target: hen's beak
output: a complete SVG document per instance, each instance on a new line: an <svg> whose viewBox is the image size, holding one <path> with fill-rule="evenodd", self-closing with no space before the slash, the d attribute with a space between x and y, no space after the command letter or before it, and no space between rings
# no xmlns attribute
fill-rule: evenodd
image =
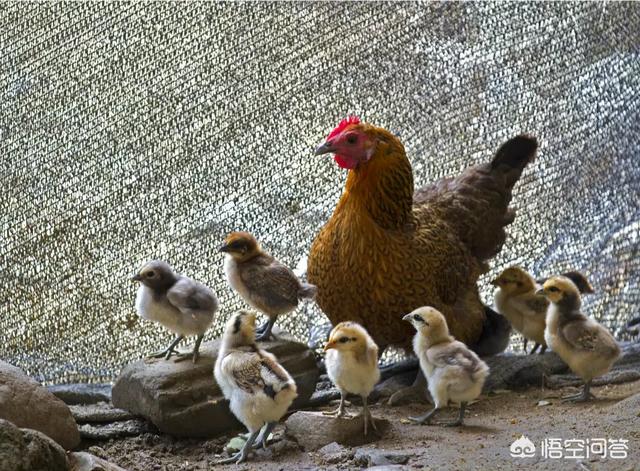
<svg viewBox="0 0 640 471"><path fill-rule="evenodd" d="M542 288L538 289L535 293L535 294L540 296L544 296L545 294L544 288Z"/></svg>
<svg viewBox="0 0 640 471"><path fill-rule="evenodd" d="M403 316L402 320L406 321L411 322L411 314L405 314L407 315Z"/></svg>
<svg viewBox="0 0 640 471"><path fill-rule="evenodd" d="M335 148L333 147L333 143L330 141L326 141L315 149L314 155L321 155L335 152Z"/></svg>
<svg viewBox="0 0 640 471"><path fill-rule="evenodd" d="M497 278L490 281L490 282L491 285L495 286L499 286L499 279Z"/></svg>
<svg viewBox="0 0 640 471"><path fill-rule="evenodd" d="M336 348L336 344L334 341L330 341L325 345L324 350L325 352L330 349L334 349Z"/></svg>
<svg viewBox="0 0 640 471"><path fill-rule="evenodd" d="M137 274L132 277L131 276L131 281L138 282L142 281L142 276L139 274Z"/></svg>

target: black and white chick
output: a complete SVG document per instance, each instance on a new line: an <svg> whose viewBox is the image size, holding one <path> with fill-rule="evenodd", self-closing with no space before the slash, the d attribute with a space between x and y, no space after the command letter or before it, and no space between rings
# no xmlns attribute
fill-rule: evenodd
<svg viewBox="0 0 640 471"><path fill-rule="evenodd" d="M154 260L147 263L131 280L140 282L135 303L137 312L140 317L159 323L175 334L176 338L167 349L150 356L152 357L169 359L172 354L178 354L181 360L192 357L194 364L199 358L199 348L205 333L214 321L214 316L219 306L219 302L214 291L204 285L185 276L176 273L168 263L160 260ZM176 345L187 336L198 336L192 354L179 354L176 350Z"/></svg>
<svg viewBox="0 0 640 471"><path fill-rule="evenodd" d="M607 329L581 312L581 298L579 290L569 278L558 275L547 280L539 291L551 302L547 311L546 320L545 339L547 343L561 358L570 368L574 373L582 378L585 384L582 392L576 395L565 397L565 401L584 402L594 397L590 390L592 379L608 372L615 361L619 358L621 351L615 339Z"/></svg>
<svg viewBox="0 0 640 471"><path fill-rule="evenodd" d="M434 409L419 417L412 417L408 419L421 424L430 424L433 417L451 401L459 403L460 407L458 419L450 423L442 424L449 426L458 426L463 424L466 404L479 396L490 368L472 351L463 343L456 340L450 335L446 320L442 313L432 307L421 307L404 316L403 320L410 322L417 330L413 343L414 351L419 360L421 368L428 382L428 388L434 401Z"/></svg>
<svg viewBox="0 0 640 471"><path fill-rule="evenodd" d="M374 341L364 327L354 322L342 322L335 326L329 336L329 340L324 349L326 353L325 362L328 376L341 392L340 405L336 411L324 414L329 415L345 416L345 398L348 393L360 396L363 402L364 435L368 434L369 423L373 429L377 431L376 425L368 407L368 397L380 378L380 373L378 365L378 348Z"/></svg>
<svg viewBox="0 0 640 471"><path fill-rule="evenodd" d="M266 447L266 442L275 425L285 414L297 395L296 383L289 374L278 362L275 356L257 347L255 340L255 331L256 313L246 311L238 311L232 315L226 325L214 370L215 378L225 397L230 403L230 411L249 429L250 435L242 450L229 458L220 461L216 464L240 463L246 460L255 441L258 446Z"/></svg>
<svg viewBox="0 0 640 471"><path fill-rule="evenodd" d="M315 285L301 282L292 270L264 251L254 236L247 232L232 232L226 238L219 251L225 253L225 271L227 279L232 288L252 307L268 316L268 322L259 328L257 340L268 340L271 336L271 332L278 316L286 314L296 309L300 300L314 298L317 290Z"/></svg>

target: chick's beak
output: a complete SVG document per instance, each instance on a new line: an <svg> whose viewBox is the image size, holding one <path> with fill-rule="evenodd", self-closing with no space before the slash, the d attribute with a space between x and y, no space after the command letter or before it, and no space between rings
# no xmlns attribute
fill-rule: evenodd
<svg viewBox="0 0 640 471"><path fill-rule="evenodd" d="M539 289L534 293L539 296L544 296L545 294L544 288L541 288Z"/></svg>
<svg viewBox="0 0 640 471"><path fill-rule="evenodd" d="M314 155L321 155L334 152L336 150L331 141L326 141L315 149Z"/></svg>
<svg viewBox="0 0 640 471"><path fill-rule="evenodd" d="M218 252L223 253L225 253L229 251L229 248L227 244L223 244L218 247Z"/></svg>
<svg viewBox="0 0 640 471"><path fill-rule="evenodd" d="M325 352L329 350L330 349L334 349L336 348L336 344L334 341L330 341L325 345L324 350Z"/></svg>
<svg viewBox="0 0 640 471"><path fill-rule="evenodd" d="M142 276L139 274L137 274L132 277L131 276L131 281L138 282L142 281Z"/></svg>
<svg viewBox="0 0 640 471"><path fill-rule="evenodd" d="M407 315L403 316L402 320L410 322L411 320L411 314L405 314Z"/></svg>

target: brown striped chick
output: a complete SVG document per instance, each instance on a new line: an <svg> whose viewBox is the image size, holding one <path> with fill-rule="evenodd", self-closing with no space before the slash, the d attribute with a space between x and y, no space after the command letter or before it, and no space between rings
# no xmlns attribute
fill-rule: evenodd
<svg viewBox="0 0 640 471"><path fill-rule="evenodd" d="M316 286L301 282L292 270L262 250L256 238L248 232L233 232L228 235L219 251L225 253L225 270L227 279L232 288L252 307L267 315L270 320L258 329L259 335L256 340L268 340L271 336L271 330L278 316L288 313L296 309L300 299L313 299L316 293Z"/></svg>
<svg viewBox="0 0 640 471"><path fill-rule="evenodd" d="M256 313L238 310L227 322L220 349L214 369L215 378L225 397L230 403L230 411L249 429L250 435L242 450L229 458L219 461L217 464L245 461L255 441L258 446L266 447L267 438L276 424L285 414L297 395L296 383L289 374L277 361L275 356L257 347L255 340L255 329Z"/></svg>
<svg viewBox="0 0 640 471"><path fill-rule="evenodd" d="M594 320L584 315L581 311L581 298L578 288L569 278L561 276L549 278L538 292L544 295L551 303L547 311L545 337L546 342L561 358L575 374L581 377L585 383L583 390L580 394L566 397L563 399L578 402L587 401L594 397L590 392L592 379L608 372L615 361L619 358L621 351L616 341L609 331Z"/></svg>
<svg viewBox="0 0 640 471"><path fill-rule="evenodd" d="M546 312L549 304L545 297L535 294L541 285L525 270L517 266L513 266L506 269L495 279L490 283L497 287L494 294L494 304L498 312L504 316L523 337L524 341L523 347L526 354L529 339L536 343L530 353L534 354L541 346L540 353L544 353L548 347L544 338ZM586 277L577 271L564 274L575 282L583 293L592 293L593 289Z"/></svg>
<svg viewBox="0 0 640 471"><path fill-rule="evenodd" d="M340 404L337 410L326 414L331 415L335 414L339 417L345 416L345 398L348 393L360 396L363 402L364 435L368 435L368 427L369 423L377 433L375 422L368 407L368 397L380 378L380 372L378 366L378 348L364 327L354 322L340 322L330 333L329 340L324 349L326 353L325 361L328 376L341 392Z"/></svg>
<svg viewBox="0 0 640 471"><path fill-rule="evenodd" d="M402 318L411 323L417 331L413 341L414 352L419 359L421 369L428 381L428 387L435 404L434 409L419 417L409 417L412 421L422 424L430 424L434 416L451 401L460 403L460 409L458 419L450 423L442 424L449 426L458 426L463 424L465 408L468 402L477 398L480 394L486 378L489 372L489 367L473 352L463 343L456 340L450 335L446 320L442 313L432 307L420 307Z"/></svg>

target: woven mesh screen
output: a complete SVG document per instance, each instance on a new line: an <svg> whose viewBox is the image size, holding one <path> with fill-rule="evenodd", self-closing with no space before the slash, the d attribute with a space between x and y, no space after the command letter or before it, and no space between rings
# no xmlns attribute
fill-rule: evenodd
<svg viewBox="0 0 640 471"><path fill-rule="evenodd" d="M242 229L254 232L267 250L294 268L303 259L314 236L332 212L347 176L329 160L313 156L312 148L349 112L399 134L405 144L419 185L489 159L499 144L522 130L535 134L541 142L539 157L525 172L513 195L518 214L505 247L480 285L486 300L490 301L489 276L515 262L539 275L581 268L599 291L586 299L586 311L615 329L636 312L640 296L640 140L640 5L632 3L448 3L444 4L382 3L186 3L109 3L0 3L0 238L0 355L44 382L110 381L124 363L164 346L171 337L161 327L138 320L133 306L136 287L128 279L146 259L166 258L178 270L215 287L223 306L207 338L217 336L226 317L243 304L224 282L221 256L215 251L227 231ZM302 339L327 319L311 305L279 321Z"/></svg>

